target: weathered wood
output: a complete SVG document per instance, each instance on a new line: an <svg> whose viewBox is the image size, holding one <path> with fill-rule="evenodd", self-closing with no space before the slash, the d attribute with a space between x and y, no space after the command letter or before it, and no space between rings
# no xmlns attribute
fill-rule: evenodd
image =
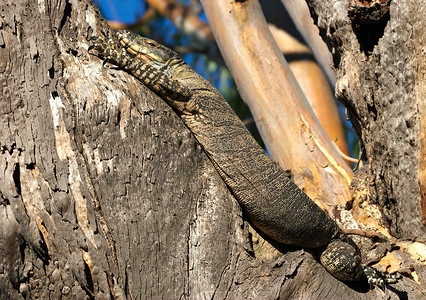
<svg viewBox="0 0 426 300"><path fill-rule="evenodd" d="M140 299L156 298L235 299L305 298L326 295L371 299L383 295L376 288L372 293L351 288L331 277L307 252L296 249L275 248L256 235L243 220L239 207L190 133L168 106L129 75L119 70L103 68L98 58L88 55L88 38L95 34L112 36L96 9L87 1L0 1L0 130L0 251L1 255L0 298L9 299L91 299L95 298ZM410 281L406 280L395 286L411 295ZM390 297L396 299L397 295L388 290Z"/></svg>
<svg viewBox="0 0 426 300"><path fill-rule="evenodd" d="M270 156L285 170L289 170L294 174L296 184L314 201L322 208L327 209L333 205L344 203L350 199L349 186L353 173L349 167L338 153L318 121L295 79L290 69L269 30L258 1L222 1L203 0L201 2L223 56L238 86L241 96L248 105Z"/></svg>
<svg viewBox="0 0 426 300"><path fill-rule="evenodd" d="M234 272L236 260L242 247L241 213L239 207L201 149L176 115L162 100L145 89L135 80L121 71L104 69L99 60L87 53L87 38L107 28L96 9L88 2L54 2L45 7L33 1L6 1L1 3L3 46L0 50L1 72L1 119L0 192L2 196L0 241L2 257L0 298L67 298L71 299L98 298L153 298L167 295L186 298L192 293L198 298L211 298L221 278L225 280Z"/></svg>
<svg viewBox="0 0 426 300"><path fill-rule="evenodd" d="M360 19L362 5L355 6L351 11L352 15L358 15L358 19L349 19L349 3L358 1L324 1L308 0L308 4L323 37L331 48L334 58L334 66L337 71L336 95L348 109L349 116L363 141L370 166L372 183L375 187L377 198L387 217L392 233L400 237L409 238L424 237L426 233L426 213L425 206L426 197L419 192L426 186L426 176L424 170L426 155L424 144L425 130L425 100L426 96L425 55L426 1L407 0L390 2L389 13L379 21L368 24ZM374 16L371 10L365 17Z"/></svg>

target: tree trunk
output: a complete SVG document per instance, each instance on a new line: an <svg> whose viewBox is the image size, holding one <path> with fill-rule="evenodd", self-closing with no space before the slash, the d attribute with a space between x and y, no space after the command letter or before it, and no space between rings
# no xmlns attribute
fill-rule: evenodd
<svg viewBox="0 0 426 300"><path fill-rule="evenodd" d="M426 234L426 73L425 49L426 45L426 0L382 1L373 5L354 0L348 1L327 1L307 0L311 12L334 56L334 65L337 70L336 94L339 99L348 109L349 116L365 146L366 155L370 162L371 184L375 186L375 193L389 223L391 232L401 238L424 238Z"/></svg>
<svg viewBox="0 0 426 300"><path fill-rule="evenodd" d="M364 284L347 285L333 278L309 253L299 249L273 247L256 234L244 220L240 208L193 137L170 107L131 76L117 69L103 68L100 59L87 54L88 38L94 35L113 35L90 1L43 1L5 0L0 3L0 82L2 99L0 103L0 196L0 251L2 258L0 277L0 299L42 299L90 299L205 298L226 299L251 298L255 299L324 297L381 298L383 293L377 289L370 293ZM402 294L418 295L415 285L406 279L396 285ZM397 298L398 293L386 290L388 297Z"/></svg>

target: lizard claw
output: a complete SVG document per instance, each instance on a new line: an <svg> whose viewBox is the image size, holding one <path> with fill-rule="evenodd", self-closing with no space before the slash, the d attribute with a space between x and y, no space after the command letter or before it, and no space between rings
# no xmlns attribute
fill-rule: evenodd
<svg viewBox="0 0 426 300"><path fill-rule="evenodd" d="M97 51L100 56L104 56L103 55L105 52L108 42L104 41L101 37L95 36L93 36L89 38L89 41L95 42L93 44L89 46L88 51L93 50L93 49Z"/></svg>
<svg viewBox="0 0 426 300"><path fill-rule="evenodd" d="M93 49L97 50L97 49L100 45L100 44L104 43L104 41L101 37L97 36L93 36L89 38L89 41L95 42L93 44L89 46L88 51L93 50Z"/></svg>
<svg viewBox="0 0 426 300"><path fill-rule="evenodd" d="M98 36L93 36L89 38L89 41L94 41L100 39L100 37Z"/></svg>
<svg viewBox="0 0 426 300"><path fill-rule="evenodd" d="M374 268L370 266L365 266L364 269L364 273L366 276L371 289L372 289L376 286L377 286L384 291L385 289L387 284L397 283L396 282L402 277L401 275L396 273L394 274L384 274L380 272Z"/></svg>
<svg viewBox="0 0 426 300"><path fill-rule="evenodd" d="M88 47L89 54L94 55L98 57L103 60L102 66L104 67L108 62L114 65L120 66L127 55L126 51L111 39L107 37L103 38L98 36L91 36L88 40L94 43ZM96 53L90 52L92 50L96 50Z"/></svg>
<svg viewBox="0 0 426 300"><path fill-rule="evenodd" d="M91 50L96 47L94 46L96 45L90 45L88 49L89 53L90 51Z"/></svg>
<svg viewBox="0 0 426 300"><path fill-rule="evenodd" d="M104 39L98 36L93 36L89 38L90 39L88 40L93 42L92 46L91 44L88 49L89 53L97 56L103 59L103 65L104 67L106 63L110 62L114 62L117 60L113 59L116 57L117 46L114 42L114 41L109 38ZM90 53L91 50L96 50L97 53Z"/></svg>

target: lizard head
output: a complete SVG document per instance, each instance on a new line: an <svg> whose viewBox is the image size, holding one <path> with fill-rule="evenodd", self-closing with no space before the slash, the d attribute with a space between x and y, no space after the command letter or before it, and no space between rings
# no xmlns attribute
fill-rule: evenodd
<svg viewBox="0 0 426 300"><path fill-rule="evenodd" d="M117 30L116 34L120 42L126 51L133 57L149 64L158 69L164 69L173 66L181 61L177 53L151 39L140 36L130 31L126 30Z"/></svg>
<svg viewBox="0 0 426 300"><path fill-rule="evenodd" d="M329 243L324 251L320 255L320 261L327 271L331 273L336 278L343 281L356 281L360 279L363 271L361 264L361 257L357 246L345 235L338 239L334 239Z"/></svg>

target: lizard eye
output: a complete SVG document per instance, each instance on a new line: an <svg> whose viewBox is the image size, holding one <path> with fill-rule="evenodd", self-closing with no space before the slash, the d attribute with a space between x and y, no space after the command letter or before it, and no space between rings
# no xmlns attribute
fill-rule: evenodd
<svg viewBox="0 0 426 300"><path fill-rule="evenodd" d="M157 45L155 43L151 42L147 42L147 45L153 47L157 47Z"/></svg>

